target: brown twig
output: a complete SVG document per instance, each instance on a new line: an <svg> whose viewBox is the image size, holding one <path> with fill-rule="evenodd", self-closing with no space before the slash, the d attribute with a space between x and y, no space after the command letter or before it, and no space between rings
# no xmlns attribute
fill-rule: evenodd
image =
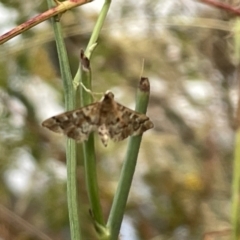
<svg viewBox="0 0 240 240"><path fill-rule="evenodd" d="M225 230L214 231L208 232L204 234L203 239L204 240L208 240L217 239L217 237L225 236L229 236L231 234L232 230L230 229L223 229Z"/></svg>
<svg viewBox="0 0 240 240"><path fill-rule="evenodd" d="M67 0L63 2L59 2L59 4L57 6L50 9L25 22L18 26L14 28L10 31L0 36L0 44L2 44L14 37L29 29L46 20L52 17L62 13L68 10L77 6L82 5L86 3L93 1L91 0Z"/></svg>
<svg viewBox="0 0 240 240"><path fill-rule="evenodd" d="M0 205L0 212L1 220L13 227L17 228L24 231L30 236L31 236L35 239L48 240L53 240L44 233L28 222L1 204Z"/></svg>
<svg viewBox="0 0 240 240"><path fill-rule="evenodd" d="M221 2L212 0L200 0L200 2L205 3L209 5L213 6L217 8L222 9L233 14L240 16L240 10L239 8L235 8L230 5L225 4Z"/></svg>

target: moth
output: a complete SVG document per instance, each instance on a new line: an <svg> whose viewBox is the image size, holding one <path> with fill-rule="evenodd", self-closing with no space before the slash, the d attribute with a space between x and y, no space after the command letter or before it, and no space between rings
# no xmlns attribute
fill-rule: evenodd
<svg viewBox="0 0 240 240"><path fill-rule="evenodd" d="M71 111L65 112L61 114L54 116L46 120L42 124L42 126L47 128L52 131L58 133L63 133L68 137L80 142L88 140L90 133L96 131L99 135L102 142L105 147L108 145L108 140L111 139L115 142L121 141L129 136L133 135L133 136L141 134L149 129L153 128L154 126L151 120L144 114L139 113L128 108L118 103L114 99L114 94L110 91L105 93L102 99L98 102L93 103L84 107Z"/></svg>

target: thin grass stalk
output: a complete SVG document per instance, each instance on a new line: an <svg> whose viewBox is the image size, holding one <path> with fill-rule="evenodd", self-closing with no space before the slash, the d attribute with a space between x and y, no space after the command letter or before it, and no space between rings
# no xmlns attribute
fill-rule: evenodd
<svg viewBox="0 0 240 240"><path fill-rule="evenodd" d="M239 217L240 211L239 200L240 180L240 129L239 129L236 134L235 141L235 154L233 168L233 173L232 192L232 239L235 240L239 240L240 234L240 224Z"/></svg>
<svg viewBox="0 0 240 240"><path fill-rule="evenodd" d="M78 197L76 171L77 167L76 154L76 144L74 140L67 139L66 153L67 163L67 190L68 206L70 226L71 238L73 240L81 240L80 222L79 218L78 209L79 209L78 204ZM55 37L58 55L60 67L61 75L63 82L64 89L65 95L65 107L67 110L71 110L75 108L75 93L73 88L72 79L68 58L65 46L60 22L53 19L52 21ZM53 2L51 0L47 0L49 8L53 6Z"/></svg>
<svg viewBox="0 0 240 240"><path fill-rule="evenodd" d="M94 145L94 141L93 132L89 137L88 144L83 144L84 163L85 169L85 175L88 195L90 203L92 215L95 221L99 224L104 225L103 213L101 208L99 194L98 189L97 176L96 163L96 159ZM83 51L81 51L81 73L82 81L85 82L85 87L89 89L91 86L91 70L90 66L89 59L85 56ZM90 94L85 91L86 92L82 92L81 97L81 102L83 106L86 105L90 104L92 102L92 98L91 94Z"/></svg>
<svg viewBox="0 0 240 240"><path fill-rule="evenodd" d="M91 213L94 221L95 227L101 239L104 239L107 234L105 227L105 223L102 212L98 190L97 174L96 165L96 160L94 144L94 138L93 134L90 134L88 141L83 143L83 152L85 172L85 176L87 188L88 195L90 203ZM92 34L85 52L81 52L81 57L80 66L78 71L74 79L74 85L76 89L79 86L80 82L88 89L91 91L92 88L91 83L91 72L89 60L95 47L96 47L98 38L109 9L111 1L110 0L106 0L100 13L97 21L93 30ZM86 92L84 88L80 87L81 106L85 106L92 103L92 95Z"/></svg>
<svg viewBox="0 0 240 240"><path fill-rule="evenodd" d="M236 122L237 129L235 137L235 149L233 167L232 193L232 226L232 239L235 240L239 240L240 238L240 196L240 143L240 96L238 96L238 102ZM235 56L236 64L238 65L238 69L240 69L239 68L240 58L239 51L240 53L240 32L239 34L240 26L240 20L236 18L233 29L234 37ZM239 84L239 70L238 71L236 75L237 75L238 81ZM240 83L239 85L239 94L240 92Z"/></svg>
<svg viewBox="0 0 240 240"><path fill-rule="evenodd" d="M110 213L107 224L107 228L109 229L110 233L109 240L117 240L119 233L124 214L129 193L133 177L135 170L136 164L142 138L142 134L138 136L135 136L130 138L128 145L127 151L121 172L119 181L118 186L116 192L114 196L112 207ZM149 99L150 87L148 78L141 77L139 86L136 97L136 104L135 111L146 114Z"/></svg>

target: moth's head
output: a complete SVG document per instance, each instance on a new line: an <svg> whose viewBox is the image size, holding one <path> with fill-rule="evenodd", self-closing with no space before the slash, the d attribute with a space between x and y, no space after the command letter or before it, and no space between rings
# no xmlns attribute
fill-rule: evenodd
<svg viewBox="0 0 240 240"><path fill-rule="evenodd" d="M104 113L107 117L107 113L114 111L116 104L114 100L114 94L112 92L108 91L104 94L104 95L101 101L101 112L104 116Z"/></svg>
<svg viewBox="0 0 240 240"><path fill-rule="evenodd" d="M105 92L107 93L104 94L104 96L102 100L104 101L108 101L106 102L111 101L114 99L114 94L110 91L109 90Z"/></svg>

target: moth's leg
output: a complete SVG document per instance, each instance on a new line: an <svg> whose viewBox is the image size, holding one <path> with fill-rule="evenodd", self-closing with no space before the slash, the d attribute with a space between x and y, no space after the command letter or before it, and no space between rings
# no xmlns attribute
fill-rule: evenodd
<svg viewBox="0 0 240 240"><path fill-rule="evenodd" d="M81 87L87 92L90 94L91 94L91 95L95 101L95 96L93 95L101 95L101 96L105 94L103 92L99 93L101 92L94 92L89 89L81 82L80 83Z"/></svg>

